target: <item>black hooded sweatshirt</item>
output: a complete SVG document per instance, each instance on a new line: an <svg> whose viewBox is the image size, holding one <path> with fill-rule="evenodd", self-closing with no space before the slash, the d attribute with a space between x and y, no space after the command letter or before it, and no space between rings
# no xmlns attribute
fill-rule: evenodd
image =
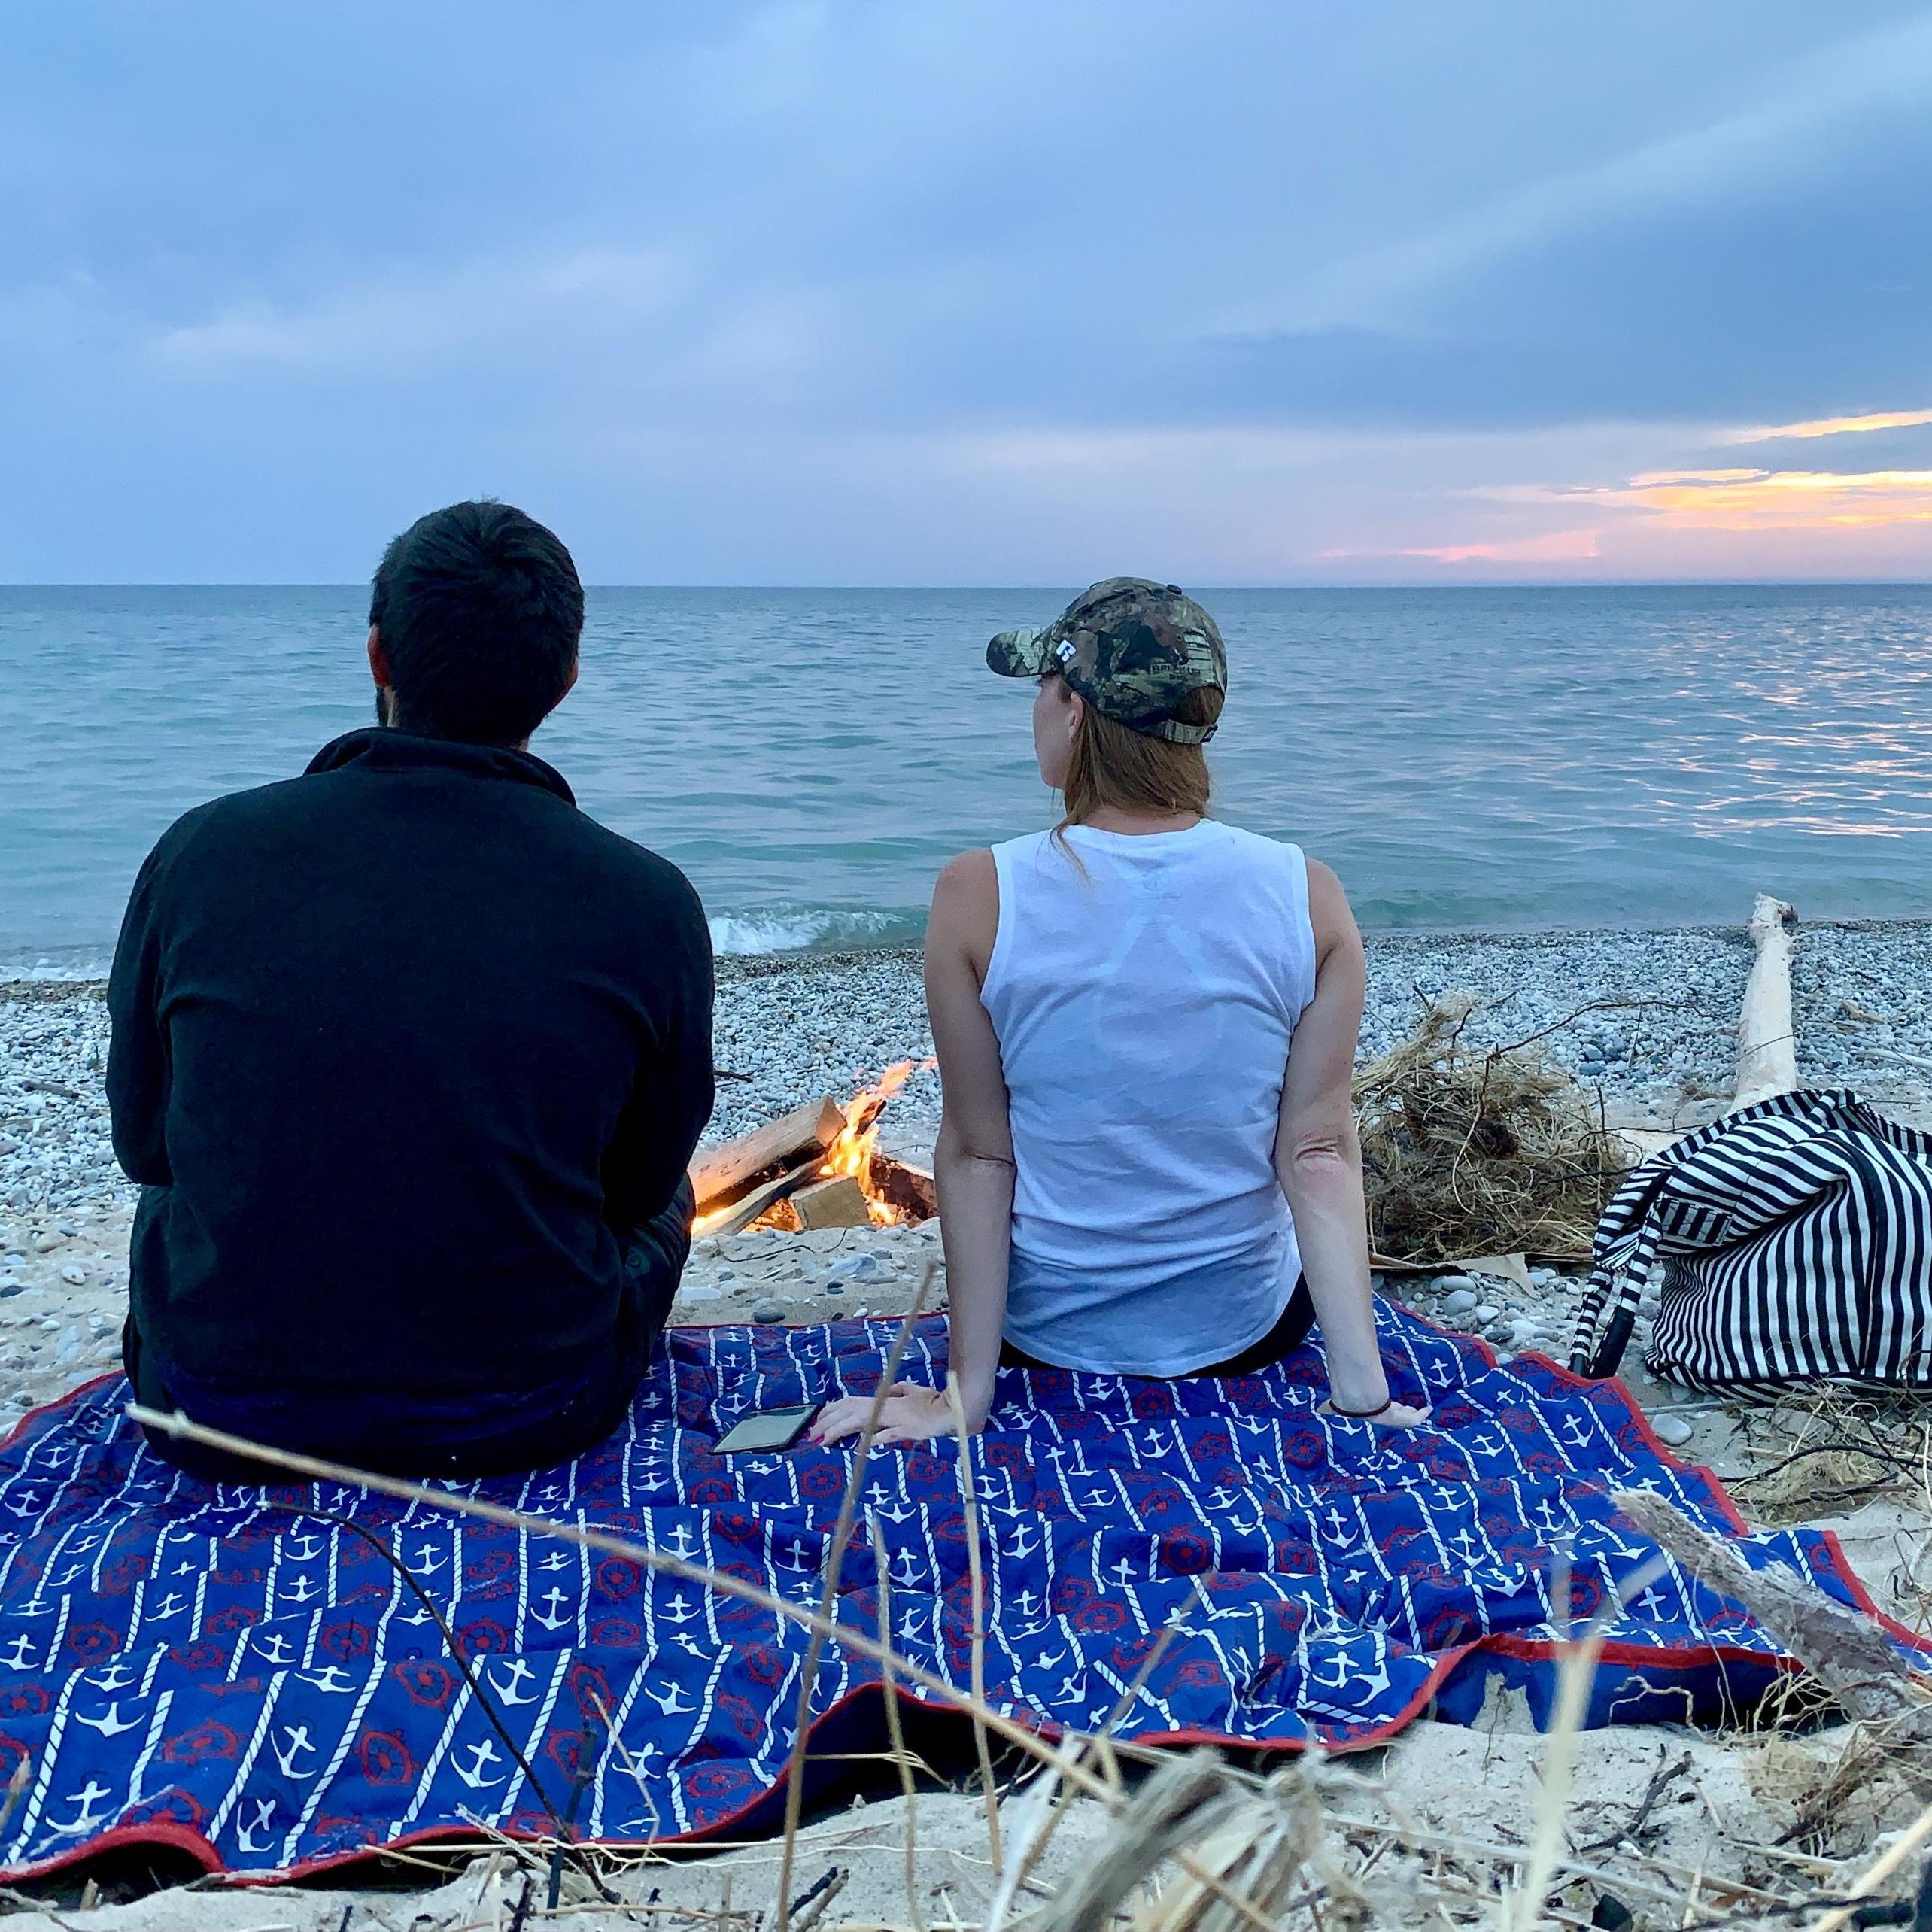
<svg viewBox="0 0 1932 1932"><path fill-rule="evenodd" d="M712 1105L711 948L700 901L676 867L583 816L560 775L531 755L369 728L326 746L302 777L222 798L187 813L166 832L138 873L112 968L108 1084L117 1156L143 1191L132 1238L129 1349L198 1420L251 1423L282 1445L410 1459L426 1433L466 1441L530 1430L609 1371L636 1311L628 1308L624 1236L667 1211Z"/></svg>

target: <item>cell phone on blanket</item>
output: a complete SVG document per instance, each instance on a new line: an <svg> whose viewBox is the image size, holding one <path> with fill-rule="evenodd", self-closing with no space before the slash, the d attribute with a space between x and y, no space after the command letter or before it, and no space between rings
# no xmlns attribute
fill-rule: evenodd
<svg viewBox="0 0 1932 1932"><path fill-rule="evenodd" d="M823 1405L816 1402L779 1407L755 1412L741 1417L715 1445L715 1453L721 1454L782 1451L794 1447L804 1435Z"/></svg>

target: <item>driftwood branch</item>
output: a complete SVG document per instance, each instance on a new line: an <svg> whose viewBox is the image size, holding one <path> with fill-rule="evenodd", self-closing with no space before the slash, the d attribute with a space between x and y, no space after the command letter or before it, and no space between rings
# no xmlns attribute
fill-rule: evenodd
<svg viewBox="0 0 1932 1932"><path fill-rule="evenodd" d="M1708 1587L1743 1605L1769 1636L1833 1696L1850 1716L1871 1728L1876 1742L1916 1788L1932 1795L1932 1700L1876 1624L1866 1616L1841 1607L1783 1566L1754 1570L1722 1539L1703 1530L1663 1497L1648 1491L1624 1491L1612 1498L1617 1506L1686 1571Z"/></svg>
<svg viewBox="0 0 1932 1932"><path fill-rule="evenodd" d="M1748 977L1740 1013L1738 1068L1733 1107L1739 1110L1799 1087L1790 978L1796 912L1791 905L1760 892L1757 897L1748 929L1757 955Z"/></svg>

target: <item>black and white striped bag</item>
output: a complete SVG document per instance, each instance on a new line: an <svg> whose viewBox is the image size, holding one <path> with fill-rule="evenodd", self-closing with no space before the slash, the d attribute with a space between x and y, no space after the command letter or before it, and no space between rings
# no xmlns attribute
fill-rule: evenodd
<svg viewBox="0 0 1932 1932"><path fill-rule="evenodd" d="M1593 1273L1580 1312L1570 1366L1579 1374L1615 1375L1655 1263L1663 1262L1661 1299L1645 1363L1653 1375L1702 1390L1774 1392L1795 1384L1824 1381L1862 1387L1932 1388L1932 1137L1888 1121L1848 1091L1788 1092L1719 1119L1645 1161L1628 1176L1607 1207L1593 1238Z"/></svg>

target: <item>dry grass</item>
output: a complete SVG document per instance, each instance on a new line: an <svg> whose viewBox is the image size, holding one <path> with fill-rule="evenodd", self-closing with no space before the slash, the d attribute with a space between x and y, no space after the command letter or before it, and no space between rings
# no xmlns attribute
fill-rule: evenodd
<svg viewBox="0 0 1932 1932"><path fill-rule="evenodd" d="M1362 1071L1355 1083L1372 1243L1376 1252L1394 1259L1430 1264L1512 1251L1567 1254L1587 1253L1602 1208L1629 1164L1622 1141L1605 1128L1601 1103L1526 1042L1488 1050L1465 1044L1464 1034L1475 1005L1470 996L1457 993L1434 1001L1412 1037Z"/></svg>
<svg viewBox="0 0 1932 1932"><path fill-rule="evenodd" d="M1849 1512L1873 1499L1894 1496L1932 1512L1932 1405L1923 1396L1875 1394L1823 1385L1793 1391L1771 1405L1740 1408L1738 1417L1757 1467L1731 1484L1755 1517L1773 1525Z"/></svg>

